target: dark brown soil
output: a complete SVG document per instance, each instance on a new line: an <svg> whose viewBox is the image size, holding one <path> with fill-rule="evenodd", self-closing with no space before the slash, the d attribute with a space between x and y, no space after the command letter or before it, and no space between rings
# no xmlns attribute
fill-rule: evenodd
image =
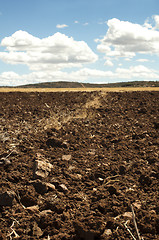
<svg viewBox="0 0 159 240"><path fill-rule="evenodd" d="M29 239L84 240L97 240L118 239L128 240L133 239L128 230L133 234L134 238L138 239L132 217L132 205L135 213L135 217L140 235L144 240L148 239L155 240L159 239L159 202L158 195L159 189L158 185L159 175L159 92L133 92L111 93L105 94L100 92L28 93L18 93L0 93L0 123L1 127L0 136L0 239L19 239L24 240ZM33 173L34 161L39 160L46 160L53 165L51 172L44 178L36 180ZM3 201L4 195L12 190L12 197Z"/></svg>

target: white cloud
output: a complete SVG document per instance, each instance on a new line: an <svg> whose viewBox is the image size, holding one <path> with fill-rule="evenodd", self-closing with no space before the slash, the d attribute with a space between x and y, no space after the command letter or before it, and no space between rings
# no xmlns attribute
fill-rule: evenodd
<svg viewBox="0 0 159 240"><path fill-rule="evenodd" d="M153 69L150 69L142 65L137 65L139 66L132 66L129 68L117 68L115 73L118 78L125 79L138 79L143 80L148 79L152 80L150 79L156 80L154 79L159 79L159 72Z"/></svg>
<svg viewBox="0 0 159 240"><path fill-rule="evenodd" d="M90 24L89 23L87 22L82 25L86 26Z"/></svg>
<svg viewBox="0 0 159 240"><path fill-rule="evenodd" d="M58 32L51 36L41 39L30 34L24 31L17 31L12 35L3 39L1 42L0 47L2 46L4 50L0 52L0 59L6 63L11 64L20 64L27 65L32 72L28 74L21 75L14 72L4 72L0 74L0 85L19 85L31 83L61 81L87 81L95 79L107 82L107 81L128 80L143 80L147 79L152 80L159 80L159 71L148 68L142 65L132 66L128 68L119 65L116 70L108 71L104 71L83 67L83 65L96 62L98 60L98 56L90 49L86 42L82 41L77 41L72 38ZM139 58L135 62L143 63L149 61L146 58L148 54L155 54L159 56L159 30L159 16L155 14L154 18L155 26L151 28L148 20L145 22L144 26L123 21L116 19L112 19L107 22L109 28L105 36L95 40L98 45L97 48L100 52L105 53L104 59L105 61L104 66L113 66L113 60L123 57L129 62L137 53L146 54L145 58ZM80 69L75 71L71 70L68 71L65 69L79 67ZM145 25L147 22L150 26Z"/></svg>
<svg viewBox="0 0 159 240"><path fill-rule="evenodd" d="M61 29L64 28L68 27L68 25L64 24L57 24L56 27L57 28Z"/></svg>
<svg viewBox="0 0 159 240"><path fill-rule="evenodd" d="M113 66L114 65L112 61L108 59L109 60L105 60L107 61L103 64L106 66Z"/></svg>
<svg viewBox="0 0 159 240"><path fill-rule="evenodd" d="M159 15L154 15L153 17L155 21L155 28L158 29L159 29Z"/></svg>
<svg viewBox="0 0 159 240"><path fill-rule="evenodd" d="M149 29L152 29L153 28L151 22L150 24L150 19L148 18L147 17L146 21L145 21L143 26Z"/></svg>
<svg viewBox="0 0 159 240"><path fill-rule="evenodd" d="M159 71L153 70L155 69L150 69L142 65L138 65L136 66L132 66L129 68L123 68L119 67L114 71L103 71L95 69L86 68L82 68L77 71L68 72L60 71L40 71L34 72L27 74L20 75L16 73L12 72L4 72L0 74L0 86L15 85L13 86L35 83L44 82L65 81L89 81L89 80L93 81L99 79L100 82L102 79L106 82L108 82L112 80L114 81L121 80L119 81L132 80L159 80Z"/></svg>
<svg viewBox="0 0 159 240"><path fill-rule="evenodd" d="M149 62L149 60L147 59L137 59L138 62Z"/></svg>
<svg viewBox="0 0 159 240"><path fill-rule="evenodd" d="M14 86L27 84L34 83L45 82L64 81L84 81L88 79L89 78L105 78L110 77L113 75L111 71L102 71L94 69L84 68L77 71L73 71L69 73L68 72L58 71L42 72L44 71L34 72L33 72L29 74L19 75L13 72L4 72L1 74L0 75L0 86L7 86L14 85Z"/></svg>
<svg viewBox="0 0 159 240"><path fill-rule="evenodd" d="M100 40L100 44L96 48L101 52L106 53L104 54L108 57L118 58L121 57L132 58L137 54L135 53L146 54L154 54L159 55L159 32L155 29L148 29L147 27L137 24L132 23L127 21L121 21L115 18L108 20L107 24L108 26L108 30L106 34L103 39ZM156 26L158 26L159 20L159 16L155 16Z"/></svg>
<svg viewBox="0 0 159 240"><path fill-rule="evenodd" d="M10 71L8 72L4 72L0 74L0 86L11 86L20 84L24 81L23 80L20 75L14 72Z"/></svg>
<svg viewBox="0 0 159 240"><path fill-rule="evenodd" d="M76 20L76 21L73 22L76 24L78 24L80 22Z"/></svg>
<svg viewBox="0 0 159 240"><path fill-rule="evenodd" d="M128 57L124 59L126 60L124 61L128 61L127 62L132 60L130 59L132 58Z"/></svg>
<svg viewBox="0 0 159 240"><path fill-rule="evenodd" d="M0 75L1 77L2 78L6 80L9 80L13 78L14 79L19 79L19 75L17 73L10 71L8 72L4 72Z"/></svg>
<svg viewBox="0 0 159 240"><path fill-rule="evenodd" d="M89 77L94 78L101 78L105 77L103 78L109 77L107 78L113 77L113 73L110 71L105 71L94 69L84 68L78 71L73 73L74 75L78 77L79 76L81 78L83 78L83 80L87 80Z"/></svg>
<svg viewBox="0 0 159 240"><path fill-rule="evenodd" d="M159 15L153 15L152 18L153 19L147 18L143 26L149 29L154 29L152 30L159 29ZM155 25L153 28L152 23L152 19L153 20Z"/></svg>
<svg viewBox="0 0 159 240"><path fill-rule="evenodd" d="M151 24L147 22L145 22L143 26L147 28L148 29L152 29L153 28Z"/></svg>
<svg viewBox="0 0 159 240"><path fill-rule="evenodd" d="M12 36L4 38L1 43L2 47L6 47L6 51L0 53L0 59L7 63L12 64L24 64L28 66L32 70L38 71L42 69L45 70L50 70L73 67L81 67L82 64L91 63L97 61L98 57L89 47L84 41L75 41L71 36L70 38L64 34L58 32L53 35L46 38L40 39L24 31L16 31Z"/></svg>

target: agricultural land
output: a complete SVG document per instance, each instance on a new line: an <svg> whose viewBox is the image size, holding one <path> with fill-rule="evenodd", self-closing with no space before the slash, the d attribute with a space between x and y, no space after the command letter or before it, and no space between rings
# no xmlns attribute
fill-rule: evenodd
<svg viewBox="0 0 159 240"><path fill-rule="evenodd" d="M129 88L124 90L121 86L121 89L108 90L83 88L72 91L65 89L57 90L42 88L19 89L1 88L0 93L0 223L0 240L14 239L73 240L127 240L134 239L155 240L159 239L159 148L159 95L158 88Z"/></svg>

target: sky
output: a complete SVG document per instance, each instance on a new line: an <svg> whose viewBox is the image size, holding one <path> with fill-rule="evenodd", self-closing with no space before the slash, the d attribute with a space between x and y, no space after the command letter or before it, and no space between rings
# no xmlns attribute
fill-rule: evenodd
<svg viewBox="0 0 159 240"><path fill-rule="evenodd" d="M15 86L35 83L61 81L72 81L96 83L107 83L133 81L159 81L159 0L53 0L0 0L0 86Z"/></svg>

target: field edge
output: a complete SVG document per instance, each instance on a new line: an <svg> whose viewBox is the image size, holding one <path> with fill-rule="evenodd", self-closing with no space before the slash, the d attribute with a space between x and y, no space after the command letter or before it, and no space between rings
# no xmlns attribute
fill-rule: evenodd
<svg viewBox="0 0 159 240"><path fill-rule="evenodd" d="M8 88L2 87L1 89L0 87L0 92L84 92L82 91L91 92L95 91L112 92L125 92L130 91L128 92L137 91L159 91L159 87L132 87L108 88Z"/></svg>

